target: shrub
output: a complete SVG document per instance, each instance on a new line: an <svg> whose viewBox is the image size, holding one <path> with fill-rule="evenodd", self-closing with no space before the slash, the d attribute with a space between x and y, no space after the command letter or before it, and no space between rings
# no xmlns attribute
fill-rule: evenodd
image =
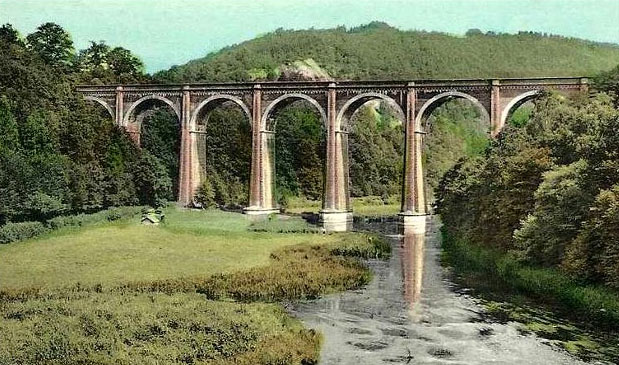
<svg viewBox="0 0 619 365"><path fill-rule="evenodd" d="M209 178L206 176L198 188L196 194L194 198L196 202L204 208L207 208L215 206L215 192L213 188L212 184Z"/></svg>
<svg viewBox="0 0 619 365"><path fill-rule="evenodd" d="M619 319L619 296L616 292L604 287L589 285L584 285L579 281L571 278L558 270L524 265L511 254L505 254L497 250L484 247L453 236L443 227L443 257L461 278L462 274L473 275L473 279L466 284L481 287L492 282L498 287L524 293L545 303L550 302L558 305L596 321L603 325L613 327Z"/></svg>
<svg viewBox="0 0 619 365"><path fill-rule="evenodd" d="M0 227L0 243L7 243L35 237L51 230L55 230L66 227L78 227L93 224L129 218L138 214L143 207L137 206L129 206L127 207L119 207L90 214L81 214L55 217L44 223L36 221L30 222L12 223L8 223Z"/></svg>
<svg viewBox="0 0 619 365"><path fill-rule="evenodd" d="M16 241L28 239L39 235L44 233L48 231L48 229L43 223L39 222L21 222L19 223L8 223L0 227L0 244L4 244Z"/></svg>

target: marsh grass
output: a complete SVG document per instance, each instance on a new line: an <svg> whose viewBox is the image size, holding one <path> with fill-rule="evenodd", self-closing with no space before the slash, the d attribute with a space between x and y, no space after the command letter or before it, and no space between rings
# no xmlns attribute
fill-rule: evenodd
<svg viewBox="0 0 619 365"><path fill-rule="evenodd" d="M111 223L2 247L0 257L23 263L0 268L0 275L15 285L0 287L0 364L28 363L73 364L96 363L109 364L159 363L252 364L316 364L319 355L320 336L287 315L277 301L316 297L327 293L359 287L370 280L370 271L357 259L389 256L390 246L376 236L352 233L327 235L315 234L256 232L249 231L251 223L239 214L210 211L187 211L173 210L168 213L165 225L149 227L128 223ZM42 278L39 266L58 265L54 270L42 271L48 277ZM15 277L20 275L33 276L30 280Z"/></svg>
<svg viewBox="0 0 619 365"><path fill-rule="evenodd" d="M31 288L51 289L61 287L71 287L79 284L84 287L100 284L107 288L128 282L191 277L197 275L204 276L219 273L227 273L268 264L271 252L281 247L299 244L328 244L341 240L338 235L279 234L268 232L248 232L251 222L242 214L217 211L184 211L170 208L166 213L165 223L159 226L145 226L135 222L113 222L87 227L62 229L37 239L0 245L0 290Z"/></svg>
<svg viewBox="0 0 619 365"><path fill-rule="evenodd" d="M23 302L3 303L0 321L0 364L86 364L132 364L220 363L224 360L229 363L242 364L291 363L310 363L317 358L320 335L301 326L300 322L289 317L280 306L257 303L250 304L208 301L202 295L177 293L169 295L158 293L141 294L137 293L119 295L98 293L67 299L46 299Z"/></svg>
<svg viewBox="0 0 619 365"><path fill-rule="evenodd" d="M253 222L249 227L250 230L256 232L285 233L321 233L324 231L315 225L310 224L300 217L296 216L284 216L272 215L265 219Z"/></svg>

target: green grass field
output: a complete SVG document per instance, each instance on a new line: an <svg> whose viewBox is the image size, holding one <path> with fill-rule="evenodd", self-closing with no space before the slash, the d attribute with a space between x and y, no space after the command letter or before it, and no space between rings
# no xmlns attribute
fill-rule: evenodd
<svg viewBox="0 0 619 365"><path fill-rule="evenodd" d="M60 229L31 240L0 245L0 364L126 364L149 363L166 364L189 363L222 364L309 364L317 362L321 336L288 315L278 302L303 298L314 298L323 294L357 287L370 281L370 272L356 259L360 257L386 257L390 246L374 236L352 233L324 235L298 217L274 218L267 221L253 222L245 215L217 211L193 211L168 208L164 224L157 226L140 225L138 217L118 222L105 222L84 227Z"/></svg>
<svg viewBox="0 0 619 365"><path fill-rule="evenodd" d="M398 197L390 197L386 205L379 197L371 196L366 197L356 197L352 198L353 214L359 216L389 216L399 214L401 207ZM298 214L307 212L318 213L321 208L321 202L300 198L290 198L286 211L287 213Z"/></svg>
<svg viewBox="0 0 619 365"><path fill-rule="evenodd" d="M43 287L52 288L80 283L86 285L100 284L111 285L132 281L154 280L231 272L267 264L271 252L286 245L305 244L325 244L338 240L336 235L320 235L255 233L247 231L251 223L248 217L240 214L217 211L181 211L169 208L164 224L158 227L141 225L135 222L111 223L90 228L61 230L41 238L7 245L0 245L0 289L32 287Z"/></svg>

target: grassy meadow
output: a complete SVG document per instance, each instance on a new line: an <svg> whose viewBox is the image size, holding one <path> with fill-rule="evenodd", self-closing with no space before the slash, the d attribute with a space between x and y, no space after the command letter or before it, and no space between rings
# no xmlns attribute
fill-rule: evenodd
<svg viewBox="0 0 619 365"><path fill-rule="evenodd" d="M387 216L399 214L401 208L401 204L398 196L389 197L385 203L379 196L368 196L366 197L353 197L352 199L353 214L359 216ZM302 197L289 198L288 205L285 210L287 213L296 214L304 213L308 212L317 213L321 210L321 201L310 200Z"/></svg>
<svg viewBox="0 0 619 365"><path fill-rule="evenodd" d="M315 363L318 357L321 337L287 314L278 302L285 299L315 298L323 294L357 287L370 281L370 271L359 262L358 257L386 257L390 247L376 237L359 234L320 234L299 217L277 218L253 223L245 215L217 211L191 211L168 208L164 224L157 226L140 225L137 218L76 228L60 229L34 239L0 246L0 364L26 363L72 364L85 363L118 364L156 363L161 364L191 363L286 364Z"/></svg>

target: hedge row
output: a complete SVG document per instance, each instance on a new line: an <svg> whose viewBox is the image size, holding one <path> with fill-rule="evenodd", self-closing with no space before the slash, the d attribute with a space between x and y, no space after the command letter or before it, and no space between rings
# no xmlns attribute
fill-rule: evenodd
<svg viewBox="0 0 619 365"><path fill-rule="evenodd" d="M143 207L137 206L122 207L112 208L91 214L81 214L66 216L59 216L51 219L46 222L33 221L29 222L8 223L0 227L0 244L4 244L32 238L50 231L66 227L76 227L117 220L132 217L140 213Z"/></svg>

